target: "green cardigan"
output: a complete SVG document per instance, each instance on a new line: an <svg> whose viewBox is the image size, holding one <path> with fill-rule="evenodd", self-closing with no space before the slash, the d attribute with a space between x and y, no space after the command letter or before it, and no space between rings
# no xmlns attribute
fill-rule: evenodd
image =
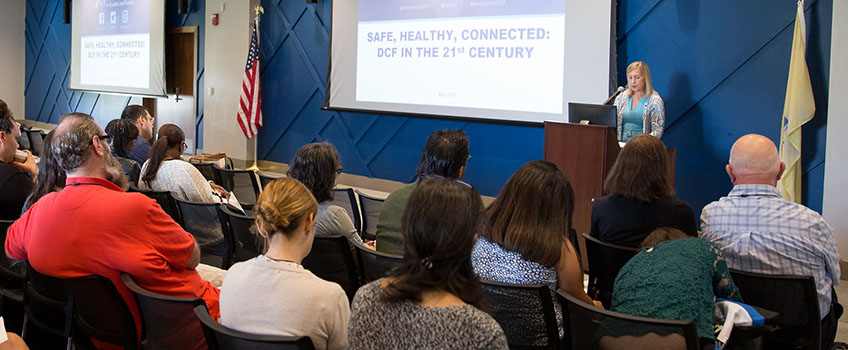
<svg viewBox="0 0 848 350"><path fill-rule="evenodd" d="M403 212L408 199L416 187L418 182L416 181L399 189L389 195L382 206L377 226L376 239L376 250L382 252L398 255L403 255L404 249L404 241L402 233L401 221Z"/></svg>

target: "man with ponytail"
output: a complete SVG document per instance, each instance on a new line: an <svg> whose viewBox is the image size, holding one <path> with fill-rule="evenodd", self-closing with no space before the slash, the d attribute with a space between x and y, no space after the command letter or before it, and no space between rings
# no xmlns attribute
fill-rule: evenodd
<svg viewBox="0 0 848 350"><path fill-rule="evenodd" d="M121 282L119 272L129 273L143 288L162 294L204 299L212 317L218 318L218 290L199 276L195 269L199 263L200 251L193 238L168 216L155 201L139 193L125 193L121 186L127 183L123 168L111 153L106 134L88 114L72 113L63 116L54 132L51 147L56 161L67 174L66 186L63 191L46 194L9 228L5 245L7 255L13 258L27 260L33 268L41 273L58 278L71 278L89 275L99 275L110 279L124 299L134 317L140 340L141 325L138 310L132 293Z"/></svg>

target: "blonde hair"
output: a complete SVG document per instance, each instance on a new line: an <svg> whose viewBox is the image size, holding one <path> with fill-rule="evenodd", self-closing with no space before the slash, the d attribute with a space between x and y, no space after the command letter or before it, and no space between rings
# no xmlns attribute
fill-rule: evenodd
<svg viewBox="0 0 848 350"><path fill-rule="evenodd" d="M261 193L254 208L254 214L257 226L266 232L269 238L276 233L281 233L286 236L292 234L310 214L316 214L318 208L316 200L307 188L297 180L290 178L281 178L268 184Z"/></svg>
<svg viewBox="0 0 848 350"><path fill-rule="evenodd" d="M651 76L650 71L647 64L641 61L635 61L628 66L626 70L626 74L628 74L634 70L639 69L643 77L645 82L645 86L644 91L645 96L649 96L653 93ZM632 94L632 91L629 92Z"/></svg>

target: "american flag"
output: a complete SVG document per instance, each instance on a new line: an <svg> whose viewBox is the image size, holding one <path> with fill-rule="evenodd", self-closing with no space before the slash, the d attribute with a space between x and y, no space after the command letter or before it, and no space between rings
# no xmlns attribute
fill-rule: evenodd
<svg viewBox="0 0 848 350"><path fill-rule="evenodd" d="M252 32L243 81L237 120L246 138L249 139L258 133L258 127L262 127L262 119L260 95L260 90L258 34L258 28L257 23L255 20L252 27Z"/></svg>

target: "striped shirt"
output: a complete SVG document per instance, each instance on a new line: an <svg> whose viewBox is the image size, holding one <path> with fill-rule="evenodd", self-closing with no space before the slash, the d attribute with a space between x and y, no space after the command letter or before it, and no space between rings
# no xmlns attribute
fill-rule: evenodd
<svg viewBox="0 0 848 350"><path fill-rule="evenodd" d="M703 210L701 216L702 237L712 241L722 249L730 268L754 273L805 276L812 276L815 280L822 317L829 312L831 303L831 287L838 283L840 275L839 259L834 234L831 228L818 213L802 205L785 200L774 186L759 184L735 186L727 196L709 204Z"/></svg>

